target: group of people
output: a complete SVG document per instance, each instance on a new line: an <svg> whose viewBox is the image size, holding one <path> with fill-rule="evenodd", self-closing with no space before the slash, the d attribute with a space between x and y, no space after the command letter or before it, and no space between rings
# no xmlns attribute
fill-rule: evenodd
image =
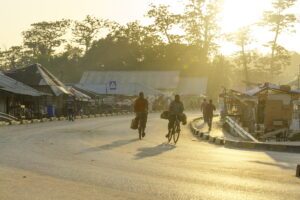
<svg viewBox="0 0 300 200"><path fill-rule="evenodd" d="M215 105L214 105L212 100L209 100L209 102L206 101L206 99L204 99L201 105L201 110L203 115L204 123L207 123L209 127L209 131L211 131L213 118L213 111L217 110L216 109Z"/></svg>
<svg viewBox="0 0 300 200"><path fill-rule="evenodd" d="M148 109L148 102L146 98L144 97L144 93L140 91L139 95L134 104L134 111L136 114L136 119L140 124L140 125L144 127L142 135L142 137L145 137L145 131L147 121ZM169 114L168 119L169 120L168 127L168 133L166 136L167 138L169 133L170 135L170 131L174 124L177 116L183 116L184 106L181 100L179 95L175 95L175 99L169 104L168 110ZM212 100L206 101L206 99L204 99L201 105L201 110L203 114L203 118L205 123L207 123L209 127L209 131L211 131L213 118L213 113L216 109L215 105L214 105ZM186 124L186 120L180 120L185 124Z"/></svg>
<svg viewBox="0 0 300 200"><path fill-rule="evenodd" d="M136 114L136 119L139 121L140 125L144 127L143 134L142 132L142 137L146 136L145 135L145 131L147 121L148 109L148 102L146 98L145 100L144 93L142 92L140 92L138 97L134 104L134 111ZM170 132L170 130L173 126L175 122L176 118L176 116L181 116L183 115L184 107L183 103L180 101L180 97L179 95L175 95L175 100L170 103L168 111L169 111L169 116L168 131L169 129L167 136L166 134L166 138ZM183 124L185 124L187 122L183 120Z"/></svg>

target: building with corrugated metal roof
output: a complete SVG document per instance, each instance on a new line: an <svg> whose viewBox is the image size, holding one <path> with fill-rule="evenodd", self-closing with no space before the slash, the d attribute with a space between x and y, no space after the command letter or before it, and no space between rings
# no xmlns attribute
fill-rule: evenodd
<svg viewBox="0 0 300 200"><path fill-rule="evenodd" d="M47 96L51 96L51 94L39 91L33 88L7 76L2 72L0 72L0 112L3 113L15 115L19 115L21 113L17 110L21 108L17 107L22 104L23 105L27 102L34 102L31 104L36 104L37 107L39 103L43 97ZM34 109L37 110L38 108Z"/></svg>
<svg viewBox="0 0 300 200"><path fill-rule="evenodd" d="M124 83L136 83L140 85L144 85L145 87L152 88L158 90L162 90L166 91L171 90L175 91L178 85L180 73L179 71L88 71L83 74L79 84L99 84L104 85L109 84L110 81L115 81L118 85L122 85Z"/></svg>
<svg viewBox="0 0 300 200"><path fill-rule="evenodd" d="M42 92L53 94L45 99L45 104L53 109L55 108L55 116L59 116L63 115L64 111L65 102L68 96L73 96L72 92L70 92L68 88L50 72L45 68L39 64L34 64L21 68L12 70L5 72L5 76L6 75L33 88Z"/></svg>
<svg viewBox="0 0 300 200"><path fill-rule="evenodd" d="M66 95L70 95L71 93L64 84L60 81L50 72L45 68L39 64L34 64L21 68L12 70L5 72L5 76L6 75L16 80L36 89L43 92L50 93L54 96L58 96L66 94Z"/></svg>
<svg viewBox="0 0 300 200"><path fill-rule="evenodd" d="M158 91L166 91L174 93L175 92L184 95L205 95L206 93L208 79L196 77L192 78L184 77L180 77L180 71L88 71L83 74L80 83L76 85L82 88L93 90L96 88L97 92L103 94L120 94L137 95L139 91L143 91L147 94L162 94ZM117 88L119 88L119 92L116 90L109 90L109 83L113 81L117 84Z"/></svg>

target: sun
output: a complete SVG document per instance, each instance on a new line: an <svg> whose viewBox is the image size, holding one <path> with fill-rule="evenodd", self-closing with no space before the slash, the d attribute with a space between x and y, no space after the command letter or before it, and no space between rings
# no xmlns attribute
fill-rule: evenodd
<svg viewBox="0 0 300 200"><path fill-rule="evenodd" d="M262 17L263 12L271 8L271 4L272 0L253 0L249 1L243 0L224 0L224 3L222 11L220 15L221 20L219 24L224 34L229 34L237 31L239 28L250 25L254 25L255 23L259 22ZM227 54L231 54L236 50L236 46L233 45L225 41L221 48L222 53ZM253 27L253 34L261 37L265 37L265 33L261 33L258 27Z"/></svg>
<svg viewBox="0 0 300 200"><path fill-rule="evenodd" d="M224 32L231 32L235 31L239 28L248 25L250 25L260 20L264 11L269 9L271 5L271 0L253 0L249 1L239 0L224 0L224 4L221 15L221 20L220 24Z"/></svg>

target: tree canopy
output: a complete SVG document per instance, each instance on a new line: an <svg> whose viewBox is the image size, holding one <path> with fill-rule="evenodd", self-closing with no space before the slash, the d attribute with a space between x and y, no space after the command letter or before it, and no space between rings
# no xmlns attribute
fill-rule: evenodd
<svg viewBox="0 0 300 200"><path fill-rule="evenodd" d="M46 21L34 23L22 33L23 37L23 44L0 50L0 67L5 70L37 62L42 64L64 81L69 82L77 82L84 71L91 70L179 70L182 76L204 76L209 78L209 88L211 95L216 94L220 87L236 84L241 84L241 81L252 82L262 82L270 79L270 73L274 80L291 61L291 53L283 45L278 43L278 38L284 32L293 32L295 23L299 22L295 14L289 13L289 9L295 4L296 0L273 0L272 9L264 12L262 20L256 24L271 32L274 37L267 43L260 46L269 48L269 52L264 54L250 47L255 38L251 38L251 27L245 27L230 35L227 40L239 47L239 51L230 56L221 55L218 43L224 39L218 22L221 9L221 0L186 0L184 13L172 13L169 6L150 4L148 10L144 15L154 22L146 26L137 21L133 21L123 25L105 19L101 19L88 15L81 21L74 21L66 19L55 21ZM176 28L181 30L176 32Z"/></svg>

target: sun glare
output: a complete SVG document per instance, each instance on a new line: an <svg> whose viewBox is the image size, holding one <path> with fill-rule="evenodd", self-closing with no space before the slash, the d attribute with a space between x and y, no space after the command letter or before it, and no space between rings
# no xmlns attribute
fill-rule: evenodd
<svg viewBox="0 0 300 200"><path fill-rule="evenodd" d="M253 0L249 1L243 0L223 0L223 5L221 9L220 19L222 20L219 23L223 34L228 34L236 32L239 28L253 24L259 22L261 18L264 11L270 9L272 0ZM221 45L221 50L222 54L229 55L238 50L236 45L226 41L223 41ZM173 3L169 0L164 1L169 5L172 11L176 13L184 13L184 7L182 3L184 1L173 1ZM268 39L269 35L266 31L262 31L262 29L257 27L253 27L252 30L253 36L260 40L264 41ZM183 34L183 31L179 28L173 29L173 33L179 34ZM159 0L153 0L151 1L158 4Z"/></svg>
<svg viewBox="0 0 300 200"><path fill-rule="evenodd" d="M268 0L260 1L262 0L253 0L249 1L237 0L225 0L224 3L224 7L221 16L222 17L221 26L224 32L233 32L237 30L239 28L244 26L253 24L254 23L259 21L262 15L263 11L270 7L270 1Z"/></svg>
<svg viewBox="0 0 300 200"><path fill-rule="evenodd" d="M224 0L224 4L221 15L221 20L220 25L222 29L223 33L228 34L235 32L240 28L246 26L251 25L257 22L261 19L263 11L268 10L271 4L271 0L253 0L249 1L239 0ZM236 51L237 47L232 44L228 42L224 42L221 46L221 50L223 54L230 54L235 51ZM260 35L261 38L265 38L267 33L262 32L257 28L253 28L253 35Z"/></svg>

